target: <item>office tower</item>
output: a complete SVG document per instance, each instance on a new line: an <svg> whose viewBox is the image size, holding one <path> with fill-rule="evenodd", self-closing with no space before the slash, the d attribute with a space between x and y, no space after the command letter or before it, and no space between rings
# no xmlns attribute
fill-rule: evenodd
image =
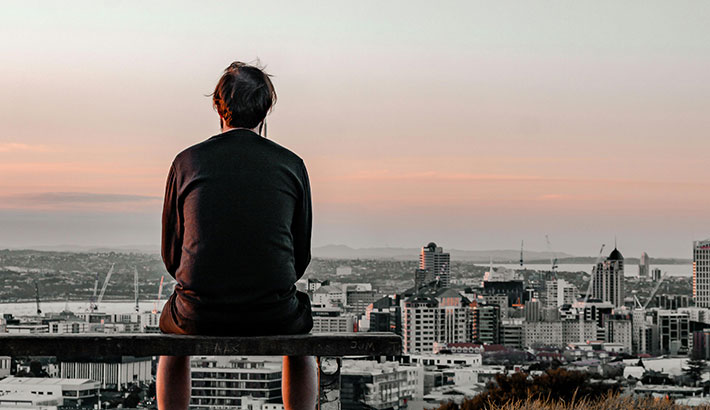
<svg viewBox="0 0 710 410"><path fill-rule="evenodd" d="M650 259L647 253L643 252L641 255L639 262L639 277L642 278L648 278L648 276L650 272Z"/></svg>
<svg viewBox="0 0 710 410"><path fill-rule="evenodd" d="M703 307L710 307L710 239L700 241L694 241L693 246L693 295L696 306Z"/></svg>
<svg viewBox="0 0 710 410"><path fill-rule="evenodd" d="M501 339L500 337L501 323L500 307L498 305L478 304L473 307L472 322L472 338L474 342L484 344L499 344Z"/></svg>
<svg viewBox="0 0 710 410"><path fill-rule="evenodd" d="M450 282L450 254L443 252L443 247L438 247L435 243L431 242L429 244L422 248L420 256L420 265L419 269L427 269L426 282L432 281L438 279L441 287L448 287Z"/></svg>
<svg viewBox="0 0 710 410"><path fill-rule="evenodd" d="M674 311L666 311L660 310L657 317L659 332L661 354L687 354L689 346L689 317L687 313L682 313Z"/></svg>
<svg viewBox="0 0 710 410"><path fill-rule="evenodd" d="M624 300L625 296L624 287L624 257L616 247L606 260L601 262L594 268L593 277L593 286L592 297L599 300L609 302L615 307L619 307L624 306Z"/></svg>
<svg viewBox="0 0 710 410"><path fill-rule="evenodd" d="M656 282L660 280L661 280L662 274L662 272L660 268L653 268L651 271L651 276L653 281Z"/></svg>

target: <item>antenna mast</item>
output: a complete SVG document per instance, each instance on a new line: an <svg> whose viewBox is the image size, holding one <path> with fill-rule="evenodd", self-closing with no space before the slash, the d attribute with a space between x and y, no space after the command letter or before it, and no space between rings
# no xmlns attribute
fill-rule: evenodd
<svg viewBox="0 0 710 410"><path fill-rule="evenodd" d="M135 311L139 313L139 293L138 276L138 272L136 267L134 265L134 287L135 307Z"/></svg>
<svg viewBox="0 0 710 410"><path fill-rule="evenodd" d="M34 281L35 292L36 302L36 311L37 315L41 315L42 313L41 309L40 308L40 301L39 296L38 285L36 281Z"/></svg>

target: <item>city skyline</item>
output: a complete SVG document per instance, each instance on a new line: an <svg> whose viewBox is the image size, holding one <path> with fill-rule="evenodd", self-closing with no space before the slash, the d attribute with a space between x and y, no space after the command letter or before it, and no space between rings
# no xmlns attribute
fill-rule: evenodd
<svg viewBox="0 0 710 410"><path fill-rule="evenodd" d="M0 44L3 59L0 104L0 248L71 244L97 247L159 243L161 199L170 162L180 150L218 133L218 120L208 98L222 69L235 59L250 61L259 58L272 74L279 100L269 119L269 137L301 155L309 168L314 202L314 245L418 247L432 240L448 249L516 249L521 239L530 250L546 250L545 234L551 238L554 251L589 257L616 235L625 255L636 257L644 250L652 257L692 257L692 242L710 237L710 184L704 174L707 150L710 55L707 45L709 4L689 1L682 7L661 2L627 3L593 2L534 4L452 3L448 8L425 3L335 5L323 2L311 9L283 2L257 6L243 5L169 3L100 5L89 2L66 5L11 3L0 17L0 34L11 40Z"/></svg>

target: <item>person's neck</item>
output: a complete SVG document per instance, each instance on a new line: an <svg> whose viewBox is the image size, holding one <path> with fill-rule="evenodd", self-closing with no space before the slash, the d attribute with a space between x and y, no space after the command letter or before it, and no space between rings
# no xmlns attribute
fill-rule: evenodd
<svg viewBox="0 0 710 410"><path fill-rule="evenodd" d="M256 133L255 128L252 129L244 127L222 127L221 132L224 133L229 131L234 130L240 129L249 130Z"/></svg>

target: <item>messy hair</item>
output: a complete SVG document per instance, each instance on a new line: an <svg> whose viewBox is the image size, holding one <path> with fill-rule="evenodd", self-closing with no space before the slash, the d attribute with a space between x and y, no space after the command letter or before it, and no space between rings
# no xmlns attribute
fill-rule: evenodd
<svg viewBox="0 0 710 410"><path fill-rule="evenodd" d="M225 69L212 94L214 107L224 120L226 126L233 128L254 128L262 122L276 101L277 96L269 75L260 67L236 61Z"/></svg>

